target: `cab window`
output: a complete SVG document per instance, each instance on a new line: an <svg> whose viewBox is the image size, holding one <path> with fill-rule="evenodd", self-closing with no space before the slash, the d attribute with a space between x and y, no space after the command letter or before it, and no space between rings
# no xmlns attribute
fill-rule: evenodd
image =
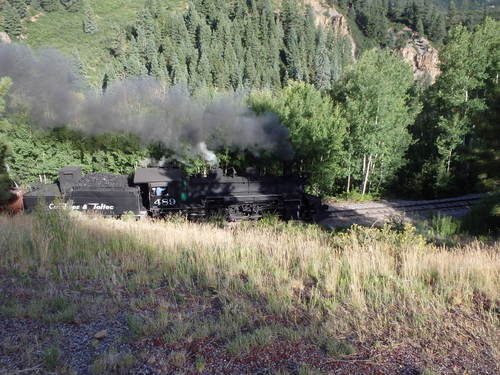
<svg viewBox="0 0 500 375"><path fill-rule="evenodd" d="M163 187L152 187L151 190L152 195L157 196L161 196L165 194L167 190L167 187L165 186L161 186Z"/></svg>

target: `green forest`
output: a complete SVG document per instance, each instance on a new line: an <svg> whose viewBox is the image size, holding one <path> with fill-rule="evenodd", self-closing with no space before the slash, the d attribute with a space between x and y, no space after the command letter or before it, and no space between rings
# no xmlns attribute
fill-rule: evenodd
<svg viewBox="0 0 500 375"><path fill-rule="evenodd" d="M165 90L174 87L205 103L228 93L242 99L255 114L274 113L289 132L289 139L295 152L292 164L293 171L310 173L309 191L322 196L348 194L432 197L500 189L500 26L495 9L477 3L465 4L445 3L426 0L325 1L346 16L353 37L340 35L331 28L317 25L312 7L293 0L195 0L188 3L154 0L134 2L137 9L124 7L123 19L113 12L116 22L109 23L96 2L81 0L0 0L1 17L0 26L14 42L38 47L52 45L50 40L43 41L43 17L58 25L59 20L71 19L74 40L66 46L56 46L72 59L75 72L80 76L86 88L106 92L114 83L137 77L153 77ZM89 135L67 123L43 129L30 114L29 106L16 105L14 111L13 79L0 76L0 171L4 187L13 182L26 186L36 181L50 181L56 178L58 169L66 165L81 165L86 172L130 173L147 158L159 158L172 155L172 150L155 142L146 143L133 132L107 132ZM440 74L434 83L414 79L410 65L402 60L397 50L411 37L408 28L425 37L439 50ZM283 162L271 152L256 153L222 146L214 139L206 139L207 145L216 152L221 167L234 166L241 170L248 166L256 166L264 172L282 173ZM183 166L191 173L199 173L208 167L200 157L192 154ZM29 20L41 14L39 23Z"/></svg>

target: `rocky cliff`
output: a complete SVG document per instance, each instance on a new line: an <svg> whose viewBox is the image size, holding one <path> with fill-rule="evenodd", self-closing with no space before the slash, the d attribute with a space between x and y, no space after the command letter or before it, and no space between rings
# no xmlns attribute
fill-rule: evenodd
<svg viewBox="0 0 500 375"><path fill-rule="evenodd" d="M434 83L440 73L439 66L439 54L437 49L432 46L428 40L420 36L416 33L412 32L411 36L404 46L398 50L404 60L410 63L413 69L415 79L431 84Z"/></svg>
<svg viewBox="0 0 500 375"><path fill-rule="evenodd" d="M336 36L342 37L346 37L350 40L353 60L355 60L356 45L351 33L346 17L339 12L333 7L322 3L321 0L304 0L304 4L311 6L315 16L316 24L322 26L326 29L331 28Z"/></svg>
<svg viewBox="0 0 500 375"><path fill-rule="evenodd" d="M408 28L404 28L401 32L411 34L403 47L397 49L403 59L409 63L413 69L415 79L430 84L434 83L440 73L439 66L439 55L437 49L432 46L428 40L422 37ZM346 37L350 40L352 47L352 54L353 60L355 60L356 46L348 23L346 17L339 12L336 8L325 4L320 0L304 0L304 4L311 6L315 16L316 24L322 26L326 29L331 28L336 36Z"/></svg>

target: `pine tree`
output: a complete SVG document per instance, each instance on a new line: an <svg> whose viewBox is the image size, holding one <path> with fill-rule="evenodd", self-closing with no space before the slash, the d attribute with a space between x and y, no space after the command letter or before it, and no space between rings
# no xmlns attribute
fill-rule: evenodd
<svg viewBox="0 0 500 375"><path fill-rule="evenodd" d="M416 25L416 30L422 37L424 34L424 26L421 18L418 18Z"/></svg>
<svg viewBox="0 0 500 375"><path fill-rule="evenodd" d="M53 12L59 10L60 10L60 4L59 0L40 0L40 4L41 8L47 12Z"/></svg>
<svg viewBox="0 0 500 375"><path fill-rule="evenodd" d="M15 8L10 5L10 3L6 3L4 10L3 9L4 27L5 31L12 37L19 37L22 33L22 26L20 17L17 12Z"/></svg>
<svg viewBox="0 0 500 375"><path fill-rule="evenodd" d="M330 71L331 83L332 85L338 80L342 73L342 55L341 50L338 39L334 37L333 30L329 29L326 36L326 49L329 53L330 67Z"/></svg>
<svg viewBox="0 0 500 375"><path fill-rule="evenodd" d="M127 42L125 30L121 26L117 25L112 25L111 30L112 30L111 34L111 38L107 40L107 47L113 56L117 57L121 56L125 53L127 46Z"/></svg>
<svg viewBox="0 0 500 375"><path fill-rule="evenodd" d="M305 75L304 79L308 82L314 81L315 62L316 33L315 18L313 13L312 8L308 5L306 15L304 19L304 32L301 45L302 49L303 57L303 64L305 68Z"/></svg>
<svg viewBox="0 0 500 375"><path fill-rule="evenodd" d="M244 18L247 12L247 5L245 0L235 0L233 6L233 7L230 12L230 17L237 22L241 22Z"/></svg>
<svg viewBox="0 0 500 375"><path fill-rule="evenodd" d="M195 41L197 37L198 31L201 25L202 21L202 20L194 4L190 4L184 17L184 21L187 29L190 36L191 40Z"/></svg>
<svg viewBox="0 0 500 375"><path fill-rule="evenodd" d="M422 12L422 19L425 32L428 34L434 20L435 14L441 13L440 12L436 10L432 2L432 0L424 0L424 2Z"/></svg>
<svg viewBox="0 0 500 375"><path fill-rule="evenodd" d="M231 42L226 48L224 52L224 59L227 71L227 74L229 79L229 83L234 90L236 90L241 86L242 82L242 74L239 63Z"/></svg>
<svg viewBox="0 0 500 375"><path fill-rule="evenodd" d="M439 14L434 18L429 31L429 34L431 38L436 44L440 45L442 42L446 34L446 28L443 16Z"/></svg>
<svg viewBox="0 0 500 375"><path fill-rule="evenodd" d="M223 88L227 88L229 84L229 77L228 70L225 59L223 55L223 49L221 41L215 37L214 38L211 43L210 50L209 59L211 67L211 71L213 76L214 84L216 87Z"/></svg>
<svg viewBox="0 0 500 375"><path fill-rule="evenodd" d="M150 70L149 74L157 79L164 87L168 86L168 80L169 82L167 71L165 64L165 60L163 55L161 54L156 54L153 58L150 64Z"/></svg>
<svg viewBox="0 0 500 375"><path fill-rule="evenodd" d="M252 55L250 51L248 49L245 54L245 64L243 76L243 81L245 86L248 87L254 87L257 85L258 79L258 75L254 60Z"/></svg>
<svg viewBox="0 0 500 375"><path fill-rule="evenodd" d="M82 10L83 6L83 0L61 0L61 2L67 11L71 12L76 13Z"/></svg>
<svg viewBox="0 0 500 375"><path fill-rule="evenodd" d="M88 76L86 68L81 58L80 51L76 48L74 48L72 52L73 57L74 59L73 64L74 62L74 69L79 75L82 79L83 78L85 82L88 78Z"/></svg>
<svg viewBox="0 0 500 375"><path fill-rule="evenodd" d="M459 24L460 22L459 15L457 9L456 4L454 0L450 0L449 6L448 9L447 24L447 28L451 28Z"/></svg>
<svg viewBox="0 0 500 375"><path fill-rule="evenodd" d="M41 5L41 1L39 0L31 0L31 9L37 10L41 10L42 9Z"/></svg>
<svg viewBox="0 0 500 375"><path fill-rule="evenodd" d="M402 10L400 6L401 3L397 0L391 0L389 3L388 8L388 12L387 12L389 19L395 22L399 20L400 16L401 16Z"/></svg>
<svg viewBox="0 0 500 375"><path fill-rule="evenodd" d="M207 85L211 86L213 82L212 83L210 64L207 57L205 53L203 53L200 57L197 64L196 70L198 79L200 80L200 86L202 82L203 83Z"/></svg>
<svg viewBox="0 0 500 375"><path fill-rule="evenodd" d="M27 16L27 6L24 0L10 0L10 3L12 6L17 12L20 18L23 19Z"/></svg>
<svg viewBox="0 0 500 375"><path fill-rule="evenodd" d="M282 22L283 26L285 41L287 45L290 43L290 39L292 35L292 31L296 33L300 29L301 19L300 13L298 7L296 0L283 0L281 13L280 14L280 18Z"/></svg>
<svg viewBox="0 0 500 375"><path fill-rule="evenodd" d="M146 0L145 5L145 9L147 9L152 16L153 18L157 18L161 15L162 9L160 4L158 0Z"/></svg>
<svg viewBox="0 0 500 375"><path fill-rule="evenodd" d="M125 71L127 77L142 77L147 76L148 72L145 66L143 61L141 59L140 54L136 45L137 44L132 44L131 48L131 52L126 60L124 65Z"/></svg>
<svg viewBox="0 0 500 375"><path fill-rule="evenodd" d="M152 14L147 7L138 12L136 24L135 26L138 33L139 29L144 35L145 37L150 39L154 39L157 34L156 25L155 21Z"/></svg>
<svg viewBox="0 0 500 375"><path fill-rule="evenodd" d="M116 64L112 63L111 63L106 66L105 73L103 79L102 86L102 90L104 91L113 83L119 79L119 73L118 73L116 68Z"/></svg>
<svg viewBox="0 0 500 375"><path fill-rule="evenodd" d="M188 80L188 73L184 58L179 58L176 54L171 57L173 63L172 66L171 78L172 84L181 88L187 88Z"/></svg>
<svg viewBox="0 0 500 375"><path fill-rule="evenodd" d="M83 29L84 33L93 34L99 31L98 27L95 14L92 8L89 4L85 4L84 16L83 25Z"/></svg>
<svg viewBox="0 0 500 375"><path fill-rule="evenodd" d="M302 64L303 62L303 56L300 47L299 43L299 39L295 31L292 31L289 40L287 47L286 60L288 73L290 78L296 80L300 81L306 79L305 70Z"/></svg>
<svg viewBox="0 0 500 375"><path fill-rule="evenodd" d="M317 89L329 89L331 81L331 65L330 61L326 47L326 43L324 35L321 29L319 32L318 41L316 49L316 53L314 59L314 69L315 73L314 84Z"/></svg>

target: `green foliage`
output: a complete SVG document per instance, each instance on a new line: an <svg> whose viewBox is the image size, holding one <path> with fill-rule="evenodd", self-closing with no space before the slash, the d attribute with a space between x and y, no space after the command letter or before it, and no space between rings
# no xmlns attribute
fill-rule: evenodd
<svg viewBox="0 0 500 375"><path fill-rule="evenodd" d="M9 155L9 149L5 139L0 133L0 201L8 197L7 191L10 186L10 181L9 176L7 172L6 161ZM11 85L11 79L4 77L0 79L0 129L5 128L9 125L3 117L3 113L5 109L5 102L4 97L9 89Z"/></svg>
<svg viewBox="0 0 500 375"><path fill-rule="evenodd" d="M338 340L334 338L328 338L321 343L320 347L329 355L333 357L337 357L354 354L356 351L353 345L347 342Z"/></svg>
<svg viewBox="0 0 500 375"><path fill-rule="evenodd" d="M94 0L87 0L88 4L92 7L98 20L99 32L94 34L87 34L83 32L82 24L84 16L81 11L77 12L66 11L62 12L46 12L37 18L36 22L26 22L25 42L32 46L51 46L69 56L73 54L74 48L78 48L84 66L93 67L87 71L90 86L102 88L102 81L108 65L111 63L109 45L108 40L114 38L117 34L113 26L120 25L121 32L126 33L126 26L131 24L135 18L136 14L144 5L144 0L135 1L127 0L108 0L104 1ZM169 0L165 5L172 6L178 5L178 0Z"/></svg>
<svg viewBox="0 0 500 375"><path fill-rule="evenodd" d="M318 46L316 52L314 64L315 75L314 84L317 89L329 89L331 85L332 76L332 72L330 58L326 46L326 41L323 32L320 30L318 38Z"/></svg>
<svg viewBox="0 0 500 375"><path fill-rule="evenodd" d="M59 0L40 0L40 4L41 8L47 12L53 12L57 11L61 9L61 4Z"/></svg>
<svg viewBox="0 0 500 375"><path fill-rule="evenodd" d="M48 131L36 130L28 125L26 120L22 118L16 118L13 122L14 126L10 126L0 129L0 135L5 136L12 151L8 160L11 170L12 178L23 184L28 184L37 180L50 181L55 179L60 168L67 165L78 165L83 167L84 172L93 172L127 174L131 173L145 157L146 152L138 139L128 134L108 134L92 137L86 137L76 132L64 128Z"/></svg>
<svg viewBox="0 0 500 375"><path fill-rule="evenodd" d="M440 55L442 72L435 84L424 92L424 110L414 126L413 131L419 141L410 151L414 159L410 169L416 172L406 184L434 194L442 192L451 193L472 188L481 184L494 189L498 181L498 158L494 156L498 141L498 126L500 122L498 77L500 73L500 22L487 19L472 32L462 26L457 26L450 31L447 42Z"/></svg>
<svg viewBox="0 0 500 375"><path fill-rule="evenodd" d="M83 0L61 0L61 2L66 10L70 12L79 12L83 7Z"/></svg>
<svg viewBox="0 0 500 375"><path fill-rule="evenodd" d="M97 22L95 14L91 6L87 4L85 4L84 14L83 27L83 31L88 34L93 34L97 32L98 30Z"/></svg>
<svg viewBox="0 0 500 375"><path fill-rule="evenodd" d="M265 93L252 99L258 111L275 111L289 129L297 155L294 167L296 171L312 171L311 192L327 194L356 191L378 193L394 181L397 171L403 169L401 184L429 194L446 193L464 189L498 189L500 161L498 157L499 90L498 83L498 22L488 19L476 29L461 27L452 28L441 55L442 74L437 83L425 92L413 89L410 70L387 52L367 51L351 70L352 46L350 40L315 27L311 9L291 0L284 1L277 12L274 3L265 0L228 2L213 0L196 0L181 10L178 1L129 2L125 0L96 1L88 0L85 15L80 11L82 0L41 1L40 6L46 11L34 22L27 22L27 42L33 45L53 45L78 58L81 70L93 85L105 88L113 81L132 76L154 76L165 86L179 85L196 94L221 90L244 92L261 88ZM52 179L58 167L65 164L83 164L86 170L129 172L145 152L116 149L104 145L92 146L89 137L79 146L75 136L62 137L61 132L39 133L26 127L27 119L14 119L16 130L6 125L0 132L7 137L14 154L9 160L15 177L24 183L46 177ZM377 1L336 2L362 30L351 25L358 51L371 45L388 43L387 29L400 29L405 25L416 28L439 44L444 38L446 23L444 13L428 2ZM251 155L222 150L227 156L223 166L235 165L242 168L250 164L262 164L267 172L277 173L279 163L269 155L263 155L260 161ZM425 110L412 128L415 144L406 152L412 141L407 129L413 122L420 98L425 98ZM22 1L13 0L5 4L4 11L22 12ZM206 165L195 160L189 173L202 172ZM460 23L465 19L451 10L449 24ZM10 16L15 35L22 32L21 22ZM305 82L281 90L291 78ZM335 102L330 101L325 91L332 89ZM99 33L95 33L97 17L99 21ZM268 88L277 91L272 95L267 93Z"/></svg>
<svg viewBox="0 0 500 375"><path fill-rule="evenodd" d="M3 116L5 109L5 100L4 98L13 82L11 80L9 77L0 77L0 116ZM1 120L4 117L0 117Z"/></svg>
<svg viewBox="0 0 500 375"><path fill-rule="evenodd" d="M98 356L93 363L90 369L91 373L96 375L101 374L124 374L129 373L134 366L136 362L136 358L132 354L128 352L117 352L115 348L111 348L111 349L104 353Z"/></svg>
<svg viewBox="0 0 500 375"><path fill-rule="evenodd" d="M344 201L353 202L368 202L377 200L381 199L380 195L379 195L375 193L368 193L362 194L357 190L352 190L350 191L341 193L335 196L335 199L346 200Z"/></svg>
<svg viewBox="0 0 500 375"><path fill-rule="evenodd" d="M444 215L439 213L439 214L433 216L428 220L418 223L417 228L418 232L424 236L429 240L439 244L452 244L452 238L457 235L461 232L461 222L457 219L450 216Z"/></svg>
<svg viewBox="0 0 500 375"><path fill-rule="evenodd" d="M412 104L411 91L413 84L413 77L409 66L387 51L372 50L365 53L359 61L344 76L338 85L335 93L344 106L348 125L348 136L345 141L345 150L344 166L347 170L347 191L358 185L360 190L363 195L369 190L378 191L393 179L398 169L405 164L405 153L412 140L407 128L413 121L419 109Z"/></svg>
<svg viewBox="0 0 500 375"><path fill-rule="evenodd" d="M329 88L339 74L332 74L332 64L338 73L351 59L351 51L341 39L318 36L319 30L315 25L312 11L293 1L284 2L283 11L278 16L268 1L221 3L216 0L199 1L192 2L183 15L173 14L161 8L154 7L154 16L148 7L140 12L128 38L118 38L110 49L113 61L109 77L154 76L167 85L175 85L187 88L194 93L212 87L228 90L280 88L285 85L289 78L315 83L317 87ZM120 46L117 54L115 45Z"/></svg>
<svg viewBox="0 0 500 375"><path fill-rule="evenodd" d="M42 358L44 362L45 367L50 371L54 371L56 369L60 362L61 358L61 354L60 350L56 347L50 347L42 353Z"/></svg>
<svg viewBox="0 0 500 375"><path fill-rule="evenodd" d="M428 33L431 38L435 43L438 46L442 44L443 40L446 35L446 27L445 23L444 18L442 15L438 14L433 18L432 22L428 31Z"/></svg>
<svg viewBox="0 0 500 375"><path fill-rule="evenodd" d="M17 13L21 19L24 19L27 15L27 6L25 0L9 0L12 6L17 12Z"/></svg>
<svg viewBox="0 0 500 375"><path fill-rule="evenodd" d="M21 19L16 9L7 2L3 10L3 27L6 32L12 37L19 37L22 33L22 28Z"/></svg>
<svg viewBox="0 0 500 375"><path fill-rule="evenodd" d="M464 231L474 235L500 235L500 193L494 193L496 194L491 194L482 199L480 203L472 208L469 214L464 217L462 223L462 228Z"/></svg>
<svg viewBox="0 0 500 375"><path fill-rule="evenodd" d="M254 96L251 101L252 108L258 112L272 111L278 115L280 119L290 130L290 139L296 153L297 170L311 172L310 187L313 192L327 194L335 191L335 183L343 174L343 169L341 165L341 158L342 145L344 141L346 124L341 107L333 103L331 99L317 90L312 85L299 82L290 82L288 86L272 95L264 94Z"/></svg>
<svg viewBox="0 0 500 375"><path fill-rule="evenodd" d="M444 9L443 1L414 0L410 1L406 0L374 0L370 1L362 0L355 0L348 2L344 0L329 0L328 2L336 5L346 12L350 20L355 21L355 25L350 27L355 35L359 29L365 36L381 45L388 45L388 32L393 25L401 24L409 27L420 34L425 35L437 45L441 44L446 34L446 30L462 24L465 26L472 27L482 22L487 14L498 19L498 11L495 6L485 7L481 3L476 10L468 6L469 2L461 2L459 9L453 0L448 3L448 9ZM366 49L365 42L358 37L356 38L362 51Z"/></svg>

